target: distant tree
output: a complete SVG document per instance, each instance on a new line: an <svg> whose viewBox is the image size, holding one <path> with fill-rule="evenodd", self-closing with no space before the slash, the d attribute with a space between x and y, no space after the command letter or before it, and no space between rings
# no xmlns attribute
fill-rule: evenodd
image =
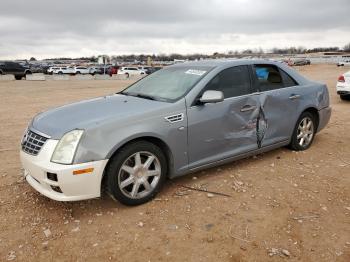
<svg viewBox="0 0 350 262"><path fill-rule="evenodd" d="M257 54L264 54L264 51L260 46L257 52L259 53Z"/></svg>
<svg viewBox="0 0 350 262"><path fill-rule="evenodd" d="M247 49L242 52L244 54L251 54L254 52L250 49Z"/></svg>
<svg viewBox="0 0 350 262"><path fill-rule="evenodd" d="M345 52L350 52L350 43L348 43L348 44L343 47L345 48L343 48Z"/></svg>
<svg viewBox="0 0 350 262"><path fill-rule="evenodd" d="M306 52L306 48L301 46L299 46L296 50L298 54L304 54Z"/></svg>
<svg viewBox="0 0 350 262"><path fill-rule="evenodd" d="M35 57L31 57L29 61L37 61Z"/></svg>

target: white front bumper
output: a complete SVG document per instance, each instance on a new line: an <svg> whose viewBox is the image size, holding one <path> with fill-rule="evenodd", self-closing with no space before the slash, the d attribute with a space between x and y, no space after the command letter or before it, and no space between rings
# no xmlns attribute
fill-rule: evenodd
<svg viewBox="0 0 350 262"><path fill-rule="evenodd" d="M49 139L44 145L37 156L33 156L22 151L20 153L20 157L22 165L25 170L24 175L28 183L35 189L42 194L54 200L61 201L75 201L100 197L101 191L101 183L104 169L109 159L103 160L71 165L63 165L50 162L51 157L58 141ZM93 171L89 173L77 175L73 175L73 171L84 169L88 169L93 167ZM49 179L48 180L47 172L57 174L57 182ZM62 193L54 191L51 186L61 188Z"/></svg>

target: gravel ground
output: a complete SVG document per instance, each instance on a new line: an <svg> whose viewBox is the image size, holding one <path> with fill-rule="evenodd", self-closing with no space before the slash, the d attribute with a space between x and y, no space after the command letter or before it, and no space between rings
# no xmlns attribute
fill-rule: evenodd
<svg viewBox="0 0 350 262"><path fill-rule="evenodd" d="M48 81L42 82L20 81L0 81L0 229L0 261L12 260L17 261L283 261L350 261L350 149L348 141L350 130L350 102L341 101L335 92L335 83L338 75L347 70L330 65L313 65L297 69L303 74L313 79L327 83L330 90L333 113L330 125L316 136L313 146L309 150L299 153L283 148L250 158L169 181L155 200L138 207L125 207L105 196L100 199L70 203L61 203L50 200L36 192L23 180L19 157L19 144L23 131L33 115L41 111L71 102L112 93L127 85L129 81ZM208 190L228 194L228 197L185 189L181 185L204 188Z"/></svg>

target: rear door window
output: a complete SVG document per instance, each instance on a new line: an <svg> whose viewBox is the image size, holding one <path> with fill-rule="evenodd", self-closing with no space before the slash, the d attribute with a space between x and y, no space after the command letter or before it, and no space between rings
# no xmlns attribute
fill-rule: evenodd
<svg viewBox="0 0 350 262"><path fill-rule="evenodd" d="M205 90L213 90L222 91L224 94L224 99L228 98L246 95L251 93L251 85L249 73L247 66L237 66L226 69L222 71L211 80L206 86Z"/></svg>
<svg viewBox="0 0 350 262"><path fill-rule="evenodd" d="M263 92L266 91L284 88L287 87L298 85L296 81L290 76L285 72L274 65L268 65L256 64L258 65L254 65L254 70L257 81L257 83L259 90Z"/></svg>

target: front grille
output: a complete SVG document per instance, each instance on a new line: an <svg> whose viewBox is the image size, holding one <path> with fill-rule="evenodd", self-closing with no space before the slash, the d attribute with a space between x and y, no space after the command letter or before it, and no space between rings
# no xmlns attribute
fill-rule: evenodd
<svg viewBox="0 0 350 262"><path fill-rule="evenodd" d="M39 153L43 145L44 145L48 138L40 135L30 130L28 130L24 136L22 142L22 150L27 153L35 156Z"/></svg>

